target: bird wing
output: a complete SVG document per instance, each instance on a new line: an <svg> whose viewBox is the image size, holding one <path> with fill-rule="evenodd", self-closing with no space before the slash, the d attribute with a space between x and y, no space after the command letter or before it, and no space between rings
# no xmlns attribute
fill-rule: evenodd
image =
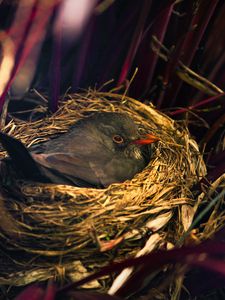
<svg viewBox="0 0 225 300"><path fill-rule="evenodd" d="M43 167L49 169L47 170L53 174L59 174L60 178L66 178L70 182L75 185L84 186L97 186L102 187L103 185L101 178L105 175L101 167L96 167L99 166L100 161L94 163L93 156L91 159L91 163L86 157L78 156L66 153L46 153L38 154L32 153L32 156L37 163ZM104 165L105 161L101 161L101 165ZM48 177L52 177L49 174ZM100 160L100 158L97 159Z"/></svg>
<svg viewBox="0 0 225 300"><path fill-rule="evenodd" d="M55 183L68 184L73 184L79 186L83 186L88 187L96 185L98 186L102 186L101 182L98 178L98 176L94 170L91 167L85 156L86 155L85 151L82 152L85 157L77 157L73 155L66 153L60 153L38 154L30 152L20 141L4 133L0 132L0 142L4 148L8 153L12 161L14 166L18 172L26 178L31 180L35 180L43 182L47 182L50 181Z"/></svg>

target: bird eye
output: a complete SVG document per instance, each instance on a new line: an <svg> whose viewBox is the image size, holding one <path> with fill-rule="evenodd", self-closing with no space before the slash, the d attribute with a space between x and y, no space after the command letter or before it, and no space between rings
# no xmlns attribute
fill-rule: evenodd
<svg viewBox="0 0 225 300"><path fill-rule="evenodd" d="M144 134L146 131L147 130L142 127L139 127L138 130L139 134Z"/></svg>
<svg viewBox="0 0 225 300"><path fill-rule="evenodd" d="M118 144L122 144L124 141L123 137L119 135L114 135L113 137L113 141Z"/></svg>

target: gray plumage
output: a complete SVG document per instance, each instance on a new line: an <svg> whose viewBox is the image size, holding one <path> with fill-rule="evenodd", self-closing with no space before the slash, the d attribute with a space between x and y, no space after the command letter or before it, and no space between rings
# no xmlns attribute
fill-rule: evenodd
<svg viewBox="0 0 225 300"><path fill-rule="evenodd" d="M132 143L140 138L137 126L134 122L127 114L119 113L100 112L94 114L79 121L70 128L68 132L46 142L33 146L29 150L17 140L0 132L0 141L9 154L10 158L8 161L24 178L31 180L90 187L106 187L112 183L125 181L132 178L146 166L148 158L145 157L146 150L150 157L149 147Z"/></svg>

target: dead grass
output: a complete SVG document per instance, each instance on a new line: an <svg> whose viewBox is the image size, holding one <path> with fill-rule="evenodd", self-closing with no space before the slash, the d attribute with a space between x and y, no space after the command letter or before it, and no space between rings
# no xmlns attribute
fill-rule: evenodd
<svg viewBox="0 0 225 300"><path fill-rule="evenodd" d="M18 194L8 190L1 195L1 205L7 213L8 226L2 227L0 235L4 251L0 254L1 260L5 262L0 266L0 284L22 285L29 282L43 280L53 277L60 278L63 270L63 276L75 279L85 275L87 271L95 270L113 260L117 261L136 253L140 250L150 231L160 236L153 248L156 249L163 245L174 245L191 224L196 207L196 201L190 189L206 174L206 168L196 142L191 138L187 129L181 127L168 117L158 111L153 107L145 105L134 99L114 93L104 93L90 90L85 93L69 95L55 114L42 120L30 123L11 121L4 130L22 141L28 146L48 139L53 135L65 132L73 124L88 113L92 113L96 111L110 111L125 112L129 114L141 128L158 136L160 140L155 148L153 156L148 166L131 180L118 184L113 184L105 189L82 188L62 185L18 182L14 188ZM78 271L78 267L72 267L74 263L78 263L83 271ZM1 151L0 156L4 157L5 153Z"/></svg>

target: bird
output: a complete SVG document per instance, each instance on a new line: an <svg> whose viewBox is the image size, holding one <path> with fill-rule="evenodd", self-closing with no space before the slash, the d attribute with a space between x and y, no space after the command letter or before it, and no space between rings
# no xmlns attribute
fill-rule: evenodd
<svg viewBox="0 0 225 300"><path fill-rule="evenodd" d="M151 144L159 141L159 138L147 132L143 137L134 121L127 113L113 112L105 112L103 111L94 113L77 121L67 132L49 140L35 145L28 149L22 142L0 131L0 142L8 154L5 162L21 177L29 180L47 183L66 184L81 187L86 187L107 188L110 184L123 182L128 179L132 179L134 175L143 170L148 163L152 152Z"/></svg>

